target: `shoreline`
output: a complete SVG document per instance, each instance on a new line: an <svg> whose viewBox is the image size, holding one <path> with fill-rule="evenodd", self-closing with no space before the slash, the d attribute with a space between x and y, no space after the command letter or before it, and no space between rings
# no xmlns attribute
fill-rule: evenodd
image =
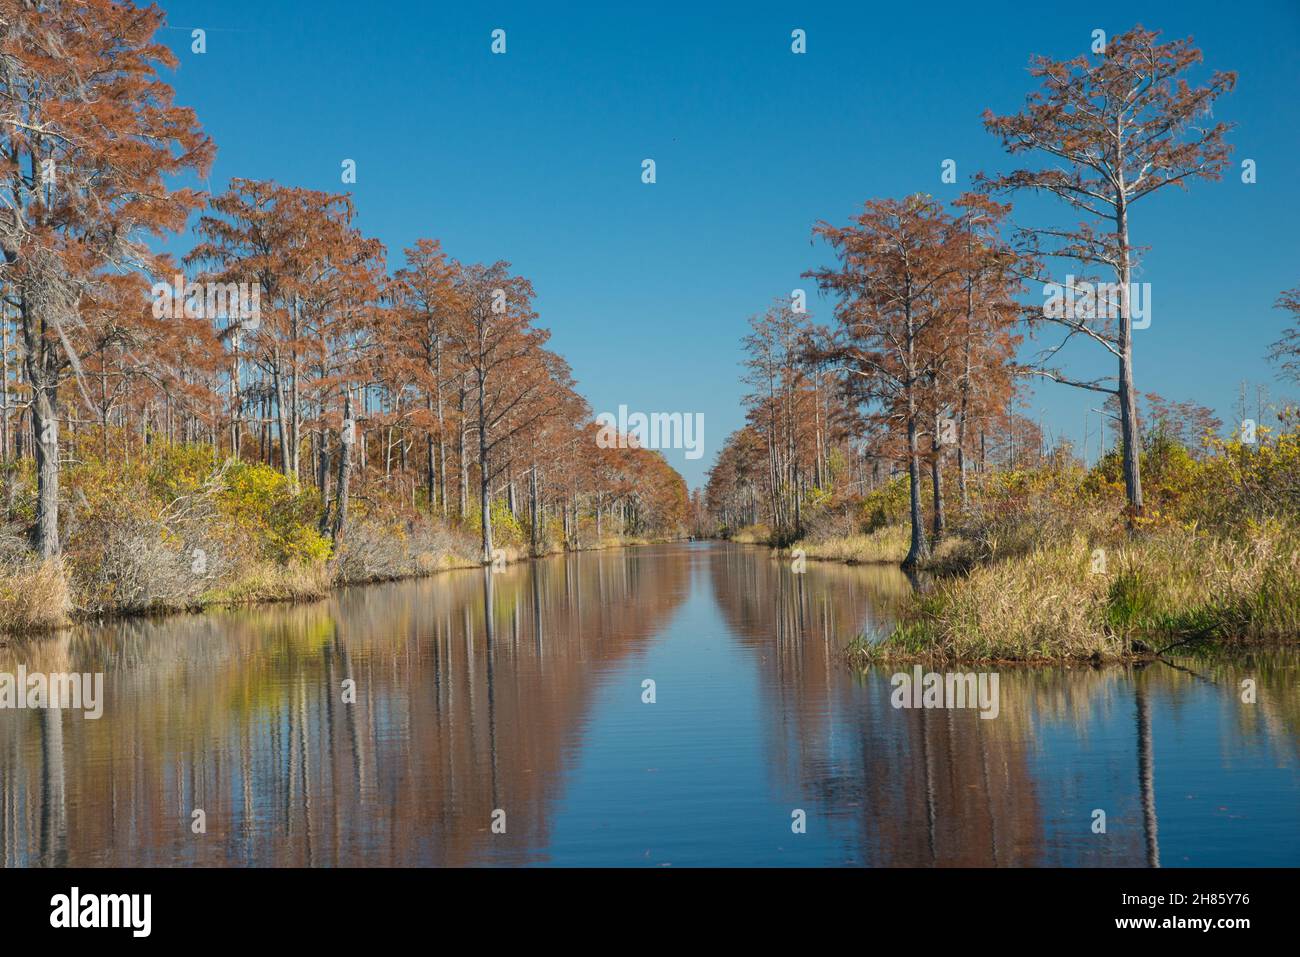
<svg viewBox="0 0 1300 957"><path fill-rule="evenodd" d="M888 632L869 641L859 634L843 650L844 663L859 670L889 663L963 665L1087 666L1128 665L1165 661L1175 648L1234 654L1300 645L1300 629L1277 629L1269 622L1260 623L1257 606L1295 586L1261 580L1256 595L1200 593L1169 610L1153 611L1145 593L1146 604L1131 597L1127 570L1092 575L1086 565L1091 553L1084 543L1050 546L1021 555L975 560L960 553L970 544L957 533L941 545L917 571L929 577L928 587L912 591L908 607ZM863 557L852 548L884 551L899 540L900 526L890 526L869 534L779 545L749 536L749 540L719 537L733 544L764 546L775 560L792 561L799 550L804 560L852 566L891 566L911 578L898 557ZM1059 602L1064 611L1054 619L1031 621L1011 638L990 638L989 631L1011 634L1012 622L1003 627L986 591L1002 596L1013 590L1022 608ZM1073 552L1077 575L1053 580L1035 568L1052 549ZM1147 562L1163 575L1147 585L1152 592L1175 581L1175 567ZM1140 557L1159 540L1134 540L1125 545ZM1293 565L1297 559L1293 551L1278 565L1267 566L1267 574L1286 576L1288 556ZM971 623L969 648L962 632L962 622ZM1060 626L1067 623L1093 626L1072 631ZM1058 593L1037 596L1035 590Z"/></svg>
<svg viewBox="0 0 1300 957"><path fill-rule="evenodd" d="M55 635L80 627L96 627L129 620L160 619L274 605L305 604L322 601L345 589L414 581L436 577L444 573L490 567L479 561L444 555L443 560L450 560L426 571L395 575L337 581L331 580L318 591L228 599L217 598L196 604L176 606L164 605L84 613L72 610L68 621L60 625L23 631L0 632L0 647ZM526 549L507 548L506 566L515 566L542 559L580 553L639 547L688 540L682 539L632 537L625 541L602 540L599 544L549 550L537 555L529 554ZM303 570L325 572L326 568ZM282 571L294 571L286 565Z"/></svg>
<svg viewBox="0 0 1300 957"><path fill-rule="evenodd" d="M962 665L986 665L1029 668L1062 667L1097 669L1110 667L1143 666L1158 663L1172 664L1174 657L1165 652L1136 652L1126 655L1104 656L1085 658L1068 657L1054 658L952 658L905 651L874 653L857 644L855 640L841 652L843 660L856 670L864 672L876 666L914 664L937 666ZM1220 656L1232 657L1267 651L1287 650L1300 646L1300 635L1292 638L1276 638L1247 643L1238 642L1218 643L1210 641L1197 646L1200 650L1209 650Z"/></svg>

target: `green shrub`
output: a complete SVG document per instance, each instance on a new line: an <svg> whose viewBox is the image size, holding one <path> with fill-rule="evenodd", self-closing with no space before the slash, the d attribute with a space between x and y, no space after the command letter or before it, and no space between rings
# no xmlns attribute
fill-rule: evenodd
<svg viewBox="0 0 1300 957"><path fill-rule="evenodd" d="M317 523L321 508L318 496L311 490L295 490L287 477L265 464L231 463L225 474L220 499L221 511L250 541L260 557L283 564L302 563L310 565L327 560L331 554L331 541L319 532Z"/></svg>

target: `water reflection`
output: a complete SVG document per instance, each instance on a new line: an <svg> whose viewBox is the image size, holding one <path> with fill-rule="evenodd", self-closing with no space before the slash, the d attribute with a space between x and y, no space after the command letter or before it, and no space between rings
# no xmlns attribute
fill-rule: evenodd
<svg viewBox="0 0 1300 957"><path fill-rule="evenodd" d="M854 634L884 629L910 585L895 569L810 563L803 576L760 549L720 545L671 545L552 558L496 574L467 570L415 582L345 590L326 602L88 627L59 638L0 647L0 671L105 672L105 717L90 722L74 711L0 711L0 857L6 865L439 865L561 863L973 865L1298 863L1300 790L1295 651L1141 668L1001 669L1000 716L982 721L976 711L894 709L887 668L856 676L842 665L841 648ZM1257 703L1244 704L1237 691L1244 676L1257 682ZM808 834L790 833L792 808L808 811ZM641 703L644 676L658 680L658 704ZM191 832L193 810L206 814L206 834ZM1106 834L1093 833L1094 811L1106 812ZM505 833L491 830L497 809L505 812Z"/></svg>

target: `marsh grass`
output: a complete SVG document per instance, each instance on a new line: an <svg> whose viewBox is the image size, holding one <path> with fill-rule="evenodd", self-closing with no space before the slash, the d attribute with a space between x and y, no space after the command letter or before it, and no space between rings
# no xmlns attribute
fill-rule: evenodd
<svg viewBox="0 0 1300 957"><path fill-rule="evenodd" d="M772 544L773 533L770 527L760 524L742 527L728 536L731 541L741 544Z"/></svg>
<svg viewBox="0 0 1300 957"><path fill-rule="evenodd" d="M67 578L61 561L56 560L29 560L9 566L0 575L0 635L15 635L54 630L70 625L72 610L72 600Z"/></svg>
<svg viewBox="0 0 1300 957"><path fill-rule="evenodd" d="M808 559L849 563L901 563L906 556L909 546L909 532L906 526L892 524L868 533L835 537L821 541L801 540L794 542L790 550L802 549Z"/></svg>
<svg viewBox="0 0 1300 957"><path fill-rule="evenodd" d="M991 661L1106 660L1146 656L1203 641L1237 643L1296 639L1300 632L1300 536L1286 524L1274 522L1251 526L1243 541L1214 535L1192 526L1172 526L1138 534L1115 548L1102 572L1094 569L1095 543L1078 534L1068 540L1048 542L1025 553L978 565L966 574L940 581L929 593L917 596L894 631L878 643L856 640L849 651L859 661L918 659Z"/></svg>
<svg viewBox="0 0 1300 957"><path fill-rule="evenodd" d="M264 561L244 565L230 583L211 590L203 596L202 605L229 605L255 603L317 600L327 595L333 580L331 571L325 562L280 564Z"/></svg>

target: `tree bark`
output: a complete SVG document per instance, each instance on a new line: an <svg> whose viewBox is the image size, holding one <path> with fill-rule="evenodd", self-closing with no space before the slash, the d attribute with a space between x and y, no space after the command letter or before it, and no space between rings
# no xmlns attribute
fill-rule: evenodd
<svg viewBox="0 0 1300 957"><path fill-rule="evenodd" d="M355 424L353 420L353 409L351 389L345 387L343 419L340 431L340 448L337 478L336 507L332 538L338 542L347 525L351 474L352 470L353 448L355 441Z"/></svg>
<svg viewBox="0 0 1300 957"><path fill-rule="evenodd" d="M42 321L39 329L25 302L21 307L25 370L32 393L32 419L34 435L34 449L37 471L37 496L35 521L32 532L33 547L42 558L52 558L61 552L58 523L59 483L59 455L57 409L57 372L53 369Z"/></svg>
<svg viewBox="0 0 1300 957"><path fill-rule="evenodd" d="M924 527L921 500L919 449L915 413L909 408L907 428L908 444L908 467L910 486L910 507L911 537L909 551L903 563L904 567L911 568L930 555ZM913 405L909 396L909 407Z"/></svg>
<svg viewBox="0 0 1300 957"><path fill-rule="evenodd" d="M482 560L485 565L491 562L493 543L491 517L491 478L489 464L489 445L487 432L486 387L484 374L480 371L478 378L478 432L480 483L480 498L482 529Z"/></svg>
<svg viewBox="0 0 1300 957"><path fill-rule="evenodd" d="M1117 236L1120 246L1119 278L1121 289L1121 312L1119 324L1119 377L1118 390L1120 405L1123 469L1128 504L1134 516L1141 515L1143 508L1143 500L1140 471L1139 437L1133 369L1133 352L1130 293L1131 268L1126 206L1122 198L1117 207Z"/></svg>
<svg viewBox="0 0 1300 957"><path fill-rule="evenodd" d="M931 477L933 488L933 539L936 543L943 537L945 530L945 524L944 501L942 489L942 448L939 417L936 412L932 445Z"/></svg>

